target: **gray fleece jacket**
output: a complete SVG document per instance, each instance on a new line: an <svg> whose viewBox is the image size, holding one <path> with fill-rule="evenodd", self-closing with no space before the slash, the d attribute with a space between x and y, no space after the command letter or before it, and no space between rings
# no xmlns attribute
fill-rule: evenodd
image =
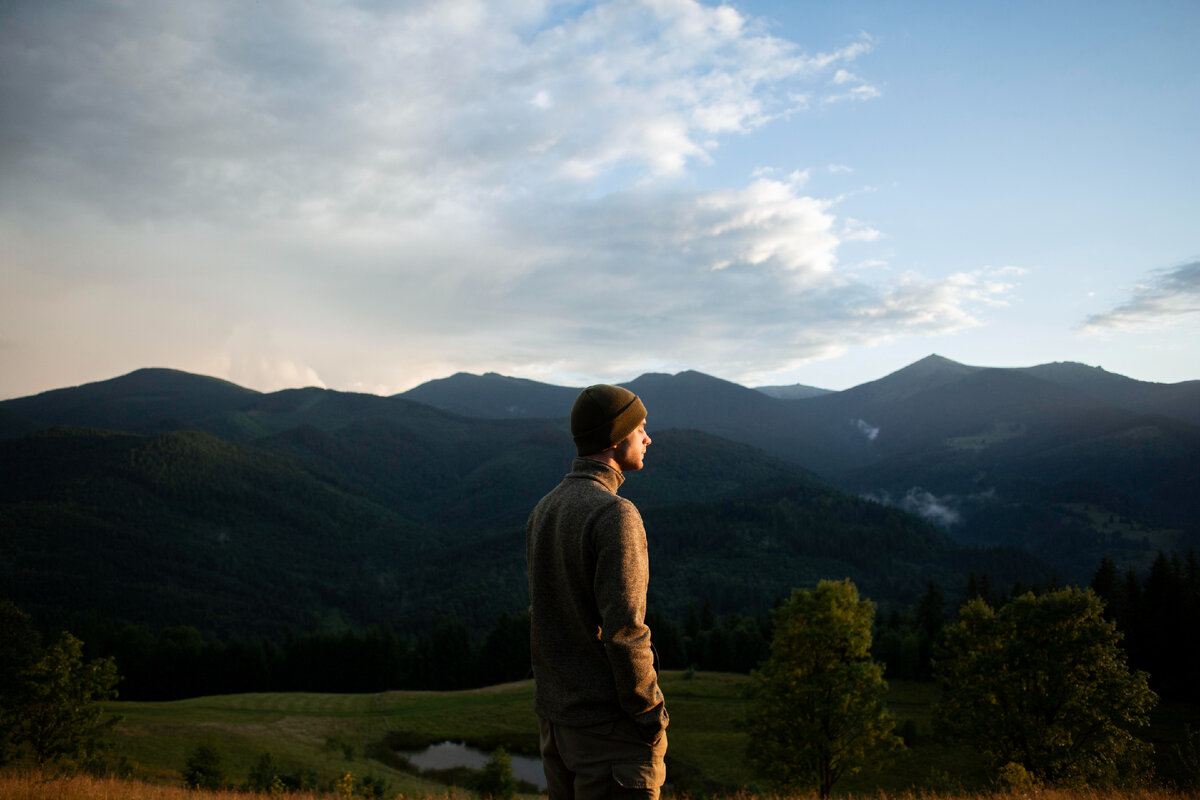
<svg viewBox="0 0 1200 800"><path fill-rule="evenodd" d="M631 717L647 740L652 740L670 721L659 686L650 632L644 621L649 572L646 534L636 506L616 493L624 478L621 472L597 461L577 457L564 481L537 504L526 525L526 538L531 610L531 650L535 687L535 712L555 724L578 727Z"/></svg>

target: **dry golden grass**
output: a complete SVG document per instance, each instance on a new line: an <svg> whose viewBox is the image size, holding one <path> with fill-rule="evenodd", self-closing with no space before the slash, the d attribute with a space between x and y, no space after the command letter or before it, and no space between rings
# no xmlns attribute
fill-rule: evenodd
<svg viewBox="0 0 1200 800"><path fill-rule="evenodd" d="M70 776L56 775L42 775L26 773L0 773L0 800L330 800L338 795L300 792L277 795L236 790L213 791L188 789L182 786L171 786L118 778L99 778L83 775ZM439 800L453 800L452 795L448 794Z"/></svg>
<svg viewBox="0 0 1200 800"><path fill-rule="evenodd" d="M172 787L115 778L98 778L87 776L43 776L27 773L0 776L0 800L201 800L247 800L266 796L234 791L208 792L201 793L181 787ZM299 800L300 795L293 795Z"/></svg>
<svg viewBox="0 0 1200 800"><path fill-rule="evenodd" d="M942 792L919 790L899 792L879 792L859 794L841 794L834 788L834 800L1200 800L1200 794L1192 792L1181 792L1158 787L1130 790L1072 789L1045 789L999 790L979 793L957 792ZM735 793L724 796L719 800L817 800L818 796L815 791L811 794L782 797L767 797L744 793Z"/></svg>
<svg viewBox="0 0 1200 800"><path fill-rule="evenodd" d="M98 778L87 776L70 776L42 775L27 773L0 773L0 800L279 800L282 796L240 791L204 791L117 778ZM1163 788L1149 788L1134 791L1037 789L981 794L962 794L923 792L879 793L838 797L858 800L1200 800L1200 793L1171 791ZM816 793L797 797L760 797L746 793L733 793L717 800L816 800ZM308 793L282 794L283 800L331 800L339 795L320 795ZM449 794L428 796L423 800L452 800Z"/></svg>

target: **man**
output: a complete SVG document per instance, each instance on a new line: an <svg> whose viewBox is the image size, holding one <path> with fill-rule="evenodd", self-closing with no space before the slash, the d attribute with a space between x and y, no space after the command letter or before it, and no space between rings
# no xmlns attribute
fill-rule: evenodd
<svg viewBox="0 0 1200 800"><path fill-rule="evenodd" d="M616 495L626 472L640 470L650 438L645 433L646 409L636 394L619 387L602 384L585 388L571 410L571 430L578 455L564 481L537 504L525 526L531 606L531 649L541 750L550 800L586 800L623 797L656 800L665 778L666 729L669 719L657 678L657 663L644 617L648 582L647 540L640 514L631 502Z"/></svg>

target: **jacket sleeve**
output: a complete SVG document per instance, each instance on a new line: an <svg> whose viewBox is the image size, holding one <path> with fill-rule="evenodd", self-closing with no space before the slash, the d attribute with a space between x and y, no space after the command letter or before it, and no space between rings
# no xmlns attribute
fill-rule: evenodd
<svg viewBox="0 0 1200 800"><path fill-rule="evenodd" d="M621 706L632 717L646 739L652 740L667 726L669 719L658 683L655 658L651 645L651 633L644 620L649 574L647 539L640 515L630 501L618 499L599 519L596 529L596 566L593 589L601 619L601 637L614 678Z"/></svg>

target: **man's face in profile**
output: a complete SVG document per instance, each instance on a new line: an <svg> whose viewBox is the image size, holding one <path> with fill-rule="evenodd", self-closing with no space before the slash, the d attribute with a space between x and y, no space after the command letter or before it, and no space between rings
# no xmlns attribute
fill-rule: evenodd
<svg viewBox="0 0 1200 800"><path fill-rule="evenodd" d="M613 457L622 471L634 471L642 469L646 450L651 441L645 430L646 421L644 418L631 433L614 446Z"/></svg>

